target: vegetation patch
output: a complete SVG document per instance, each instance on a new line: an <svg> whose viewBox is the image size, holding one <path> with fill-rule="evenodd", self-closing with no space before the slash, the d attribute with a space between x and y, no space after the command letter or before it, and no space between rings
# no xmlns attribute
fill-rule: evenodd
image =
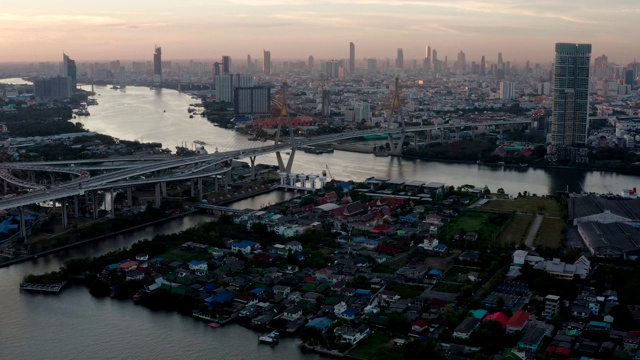
<svg viewBox="0 0 640 360"><path fill-rule="evenodd" d="M565 234L566 224L563 219L555 218L551 218L545 217L543 220L537 235L534 241L534 246L541 246L556 249L562 247Z"/></svg>
<svg viewBox="0 0 640 360"><path fill-rule="evenodd" d="M515 214L511 219L505 228L500 234L498 238L498 242L503 245L522 245L528 232L530 226L532 222L534 215L524 214Z"/></svg>
<svg viewBox="0 0 640 360"><path fill-rule="evenodd" d="M481 208L485 210L492 210L502 212L513 212L533 214L540 213L550 217L561 217L562 213L558 202L552 197L522 196L511 200L494 200L490 201Z"/></svg>
<svg viewBox="0 0 640 360"><path fill-rule="evenodd" d="M405 359L403 351L399 348L392 345L392 338L386 335L379 333L374 333L365 339L359 342L356 348L349 352L349 356L360 359L367 360L401 360Z"/></svg>

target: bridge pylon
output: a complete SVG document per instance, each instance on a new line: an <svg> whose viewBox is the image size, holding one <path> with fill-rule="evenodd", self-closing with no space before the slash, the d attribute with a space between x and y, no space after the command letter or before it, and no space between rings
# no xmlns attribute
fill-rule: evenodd
<svg viewBox="0 0 640 360"><path fill-rule="evenodd" d="M406 131L404 118L402 112L402 108L399 97L399 77L395 77L395 87L392 105L387 117L387 128L391 129L395 126L401 126L400 138L397 144L394 144L392 133L387 133L388 140L390 148L389 154L393 156L402 156L402 148L406 135ZM395 125L393 121L394 119L394 113L399 119L399 124Z"/></svg>
<svg viewBox="0 0 640 360"><path fill-rule="evenodd" d="M279 116L278 121L278 126L276 134L275 145L281 144L281 134L282 120L286 120L286 123L288 127L291 149L288 160L286 165L285 165L280 152L276 152L276 156L278 164L279 170L281 172L291 173L291 171L296 150L295 139L287 102L287 85L288 85L285 81L283 84L283 96L282 109Z"/></svg>

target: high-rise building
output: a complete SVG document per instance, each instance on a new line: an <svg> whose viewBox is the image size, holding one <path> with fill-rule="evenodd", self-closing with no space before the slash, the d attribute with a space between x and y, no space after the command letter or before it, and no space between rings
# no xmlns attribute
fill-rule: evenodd
<svg viewBox="0 0 640 360"><path fill-rule="evenodd" d="M340 61L336 60L331 60L324 63L325 69L325 74L327 78L338 78L339 76L339 70L342 65Z"/></svg>
<svg viewBox="0 0 640 360"><path fill-rule="evenodd" d="M253 68L253 64L252 61L251 56L249 53L247 56L247 70L248 72L252 72Z"/></svg>
<svg viewBox="0 0 640 360"><path fill-rule="evenodd" d="M426 48L426 54L424 62L424 70L428 70L427 71L431 70L431 48L432 47L428 46Z"/></svg>
<svg viewBox="0 0 640 360"><path fill-rule="evenodd" d="M511 100L515 98L515 84L514 82L506 81L501 81L500 84L500 99L503 100Z"/></svg>
<svg viewBox="0 0 640 360"><path fill-rule="evenodd" d="M458 53L456 65L456 70L461 73L465 73L466 71L466 56L465 54L462 50Z"/></svg>
<svg viewBox="0 0 640 360"><path fill-rule="evenodd" d="M224 75L228 75L232 73L231 70L231 57L229 56L223 56L222 59L222 74Z"/></svg>
<svg viewBox="0 0 640 360"><path fill-rule="evenodd" d="M270 111L271 96L269 87L236 87L234 90L234 97L233 101L235 114L251 115L262 114L268 114Z"/></svg>
<svg viewBox="0 0 640 360"><path fill-rule="evenodd" d="M162 54L161 47L156 46L155 51L153 57L153 84L156 85L160 85L162 82Z"/></svg>
<svg viewBox="0 0 640 360"><path fill-rule="evenodd" d="M498 69L502 69L504 65L503 63L503 59L502 54L500 51L498 54L498 64L497 62Z"/></svg>
<svg viewBox="0 0 640 360"><path fill-rule="evenodd" d="M68 98L72 95L71 88L71 77L67 76L59 76L55 77L46 79L41 79L34 81L34 95L39 98L46 98L63 99Z"/></svg>
<svg viewBox="0 0 640 360"><path fill-rule="evenodd" d="M438 54L436 49L433 49L432 52L433 56L432 57L433 71L435 72L439 72L440 70L438 60Z"/></svg>
<svg viewBox="0 0 640 360"><path fill-rule="evenodd" d="M373 58L369 58L367 61L367 72L370 73L375 73L377 70L377 59Z"/></svg>
<svg viewBox="0 0 640 360"><path fill-rule="evenodd" d="M402 48L398 48L397 51L396 63L396 68L401 69L405 68L404 67L403 50Z"/></svg>
<svg viewBox="0 0 640 360"><path fill-rule="evenodd" d="M69 77L70 79L71 93L74 93L77 87L77 70L75 61L73 60L67 55L63 53L63 66L62 77Z"/></svg>
<svg viewBox="0 0 640 360"><path fill-rule="evenodd" d="M314 67L314 58L311 54L308 59L308 67L311 71Z"/></svg>
<svg viewBox="0 0 640 360"><path fill-rule="evenodd" d="M271 74L271 56L270 51L266 50L263 50L263 73L267 75Z"/></svg>
<svg viewBox="0 0 640 360"><path fill-rule="evenodd" d="M355 46L353 42L350 42L349 70L350 75L351 74L355 73Z"/></svg>
<svg viewBox="0 0 640 360"><path fill-rule="evenodd" d="M486 75L486 63L485 56L482 56L481 58L480 69L479 74L482 76Z"/></svg>
<svg viewBox="0 0 640 360"><path fill-rule="evenodd" d="M589 98L588 99L591 44L557 43L554 48L556 53L553 76L553 100L551 126L551 144L560 146L567 145L585 144L587 139L588 123L587 119Z"/></svg>
<svg viewBox="0 0 640 360"><path fill-rule="evenodd" d="M217 102L231 102L233 98L233 79L232 75L228 75L220 74L215 77L215 93Z"/></svg>

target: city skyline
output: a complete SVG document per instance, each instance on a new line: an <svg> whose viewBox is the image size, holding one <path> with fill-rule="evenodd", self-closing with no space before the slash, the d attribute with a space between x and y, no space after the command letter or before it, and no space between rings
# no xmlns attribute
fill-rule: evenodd
<svg viewBox="0 0 640 360"><path fill-rule="evenodd" d="M113 59L133 60L147 59L154 44L161 44L165 51L164 58L174 60L189 60L219 59L224 54L238 59L249 54L258 59L262 49L270 49L273 59L306 58L311 54L318 58L349 58L345 45L352 41L358 48L357 61L367 58L394 58L397 47L404 49L404 59L422 59L427 45L452 58L462 49L468 59L480 59L484 54L489 62L495 62L499 51L510 61L551 62L554 56L553 45L557 42L593 43L594 54L607 54L613 62L626 63L635 59L633 39L629 35L635 31L634 18L640 11L640 5L630 0L622 0L610 5L591 0L578 3L567 1L544 1L533 4L525 1L492 0L480 3L469 0L442 1L434 0L329 0L312 2L304 0L221 0L213 4L194 0L177 3L165 1L127 3L118 0L109 4L85 4L81 9L73 1L48 2L37 0L28 5L13 3L1 9L0 62L57 61L61 52L71 54L78 62ZM209 37L202 34L220 34Z"/></svg>

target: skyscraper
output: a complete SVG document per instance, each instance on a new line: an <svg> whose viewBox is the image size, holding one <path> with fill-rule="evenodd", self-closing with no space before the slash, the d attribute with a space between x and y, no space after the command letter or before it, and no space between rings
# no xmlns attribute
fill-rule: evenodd
<svg viewBox="0 0 640 360"><path fill-rule="evenodd" d="M466 56L465 54L462 50L458 53L456 65L456 69L458 72L465 73L466 71Z"/></svg>
<svg viewBox="0 0 640 360"><path fill-rule="evenodd" d="M271 74L271 56L270 51L266 50L263 50L263 73L267 75Z"/></svg>
<svg viewBox="0 0 640 360"><path fill-rule="evenodd" d="M426 50L426 54L424 64L424 69L428 71L431 70L431 47L429 46L427 46Z"/></svg>
<svg viewBox="0 0 640 360"><path fill-rule="evenodd" d="M555 48L556 54L554 67L553 92L553 108L551 123L551 144L556 145L573 145L586 143L588 127L587 117L588 113L588 98L591 44L556 43Z"/></svg>
<svg viewBox="0 0 640 360"><path fill-rule="evenodd" d="M247 56L247 71L250 72L253 70L253 65L252 61L251 56L249 53Z"/></svg>
<svg viewBox="0 0 640 360"><path fill-rule="evenodd" d="M440 71L438 61L438 54L436 49L433 49L432 52L433 56L432 57L433 70L434 72L438 72Z"/></svg>
<svg viewBox="0 0 640 360"><path fill-rule="evenodd" d="M498 54L498 69L503 69L504 64L503 63L503 59L502 54L500 51Z"/></svg>
<svg viewBox="0 0 640 360"><path fill-rule="evenodd" d="M486 74L486 63L485 56L482 56L480 66L480 75L483 76Z"/></svg>
<svg viewBox="0 0 640 360"><path fill-rule="evenodd" d="M355 46L353 42L350 42L350 48L349 67L349 73L352 74L355 72Z"/></svg>
<svg viewBox="0 0 640 360"><path fill-rule="evenodd" d="M76 65L74 60L73 60L67 55L63 53L63 72L62 77L70 77L70 88L71 94L75 92L77 85L77 70Z"/></svg>
<svg viewBox="0 0 640 360"><path fill-rule="evenodd" d="M402 48L398 48L397 51L396 64L396 68L401 69L403 69L404 65L403 54L403 50Z"/></svg>
<svg viewBox="0 0 640 360"><path fill-rule="evenodd" d="M367 62L367 72L370 73L375 73L377 70L377 59L373 58L369 58Z"/></svg>
<svg viewBox="0 0 640 360"><path fill-rule="evenodd" d="M314 58L311 54L308 59L308 67L311 71L314 67Z"/></svg>
<svg viewBox="0 0 640 360"><path fill-rule="evenodd" d="M231 57L229 56L223 56L222 59L222 74L226 75L230 75L231 73Z"/></svg>
<svg viewBox="0 0 640 360"><path fill-rule="evenodd" d="M162 54L161 47L156 46L155 51L153 57L153 84L156 85L160 85L162 82Z"/></svg>

